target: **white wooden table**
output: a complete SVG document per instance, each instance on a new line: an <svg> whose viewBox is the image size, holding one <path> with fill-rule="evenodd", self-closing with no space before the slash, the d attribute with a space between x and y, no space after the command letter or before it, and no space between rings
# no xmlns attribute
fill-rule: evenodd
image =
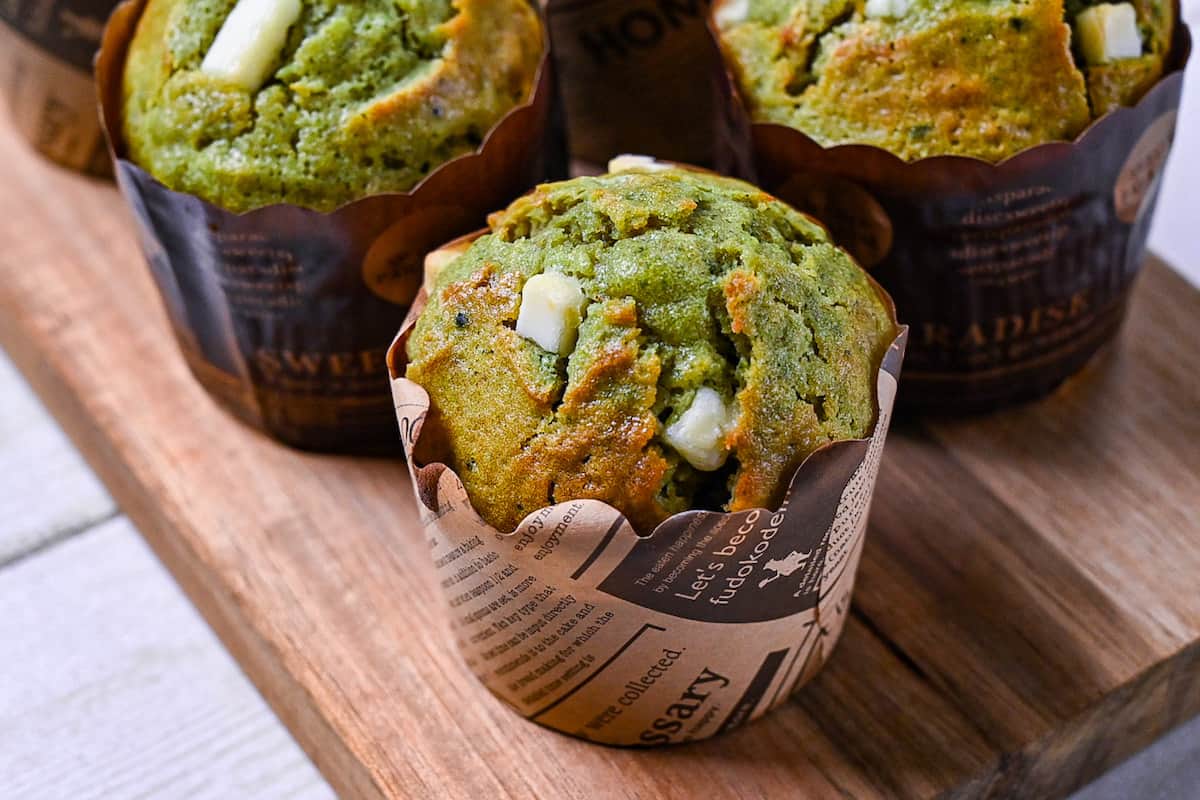
<svg viewBox="0 0 1200 800"><path fill-rule="evenodd" d="M0 799L247 798L326 798L334 795L241 673L0 351ZM1200 286L1200 66L1192 65L1176 147L1169 166L1150 247ZM1200 719L1181 728L1080 793L1075 800L1200 800ZM1200 30L1200 0L1185 0L1185 17Z"/></svg>

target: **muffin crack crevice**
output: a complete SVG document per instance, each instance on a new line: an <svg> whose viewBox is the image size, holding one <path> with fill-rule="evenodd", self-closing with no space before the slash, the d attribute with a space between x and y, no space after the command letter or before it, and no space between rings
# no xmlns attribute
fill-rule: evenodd
<svg viewBox="0 0 1200 800"><path fill-rule="evenodd" d="M692 508L737 510L774 504L803 457L832 440L863 437L872 419L877 356L894 333L890 312L867 278L813 221L745 183L673 168L664 172L633 171L542 186L490 218L491 231L445 267L408 341L409 377L426 388L435 409L436 438L447 441L454 465L473 457L478 468L463 478L473 503L491 524L508 531L543 504L553 481L555 502L587 498L607 501L645 534L669 515ZM501 369L482 342L504 330L509 357ZM543 316L511 330L505 325L529 300ZM556 350L569 334L574 348L563 358ZM459 312L470 314L469 328L455 325ZM586 300L575 316L573 298L578 290ZM806 319L809 308L829 310Z"/></svg>

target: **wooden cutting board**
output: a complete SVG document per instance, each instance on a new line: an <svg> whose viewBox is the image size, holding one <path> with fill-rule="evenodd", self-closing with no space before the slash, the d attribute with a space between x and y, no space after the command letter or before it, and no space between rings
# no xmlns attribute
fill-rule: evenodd
<svg viewBox="0 0 1200 800"><path fill-rule="evenodd" d="M296 454L225 417L193 382L176 352L120 199L111 186L61 171L32 156L0 117L0 340L222 639L332 784L346 797L582 798L653 797L1046 797L1063 796L1200 711L1200 294L1158 261L1149 263L1128 328L1109 356L1043 403L975 419L901 423L888 444L851 621L829 668L787 706L754 725L708 743L656 751L611 750L565 738L516 717L478 686L455 652L402 463Z"/></svg>

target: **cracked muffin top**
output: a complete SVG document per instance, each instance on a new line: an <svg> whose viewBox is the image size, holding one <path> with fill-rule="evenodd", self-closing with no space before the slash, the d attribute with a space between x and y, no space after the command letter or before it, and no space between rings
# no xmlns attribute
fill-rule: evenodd
<svg viewBox="0 0 1200 800"><path fill-rule="evenodd" d="M897 332L889 306L864 273L814 221L748 183L649 164L601 177L545 185L490 218L490 232L455 254L430 283L428 301L407 341L407 377L427 390L432 404L415 454L419 462L447 462L462 479L474 506L491 526L510 532L529 514L554 503L587 498L605 501L626 515L643 535L672 513L696 508L736 510L777 506L800 462L827 442L868 436L875 418L877 368Z"/></svg>
<svg viewBox="0 0 1200 800"><path fill-rule="evenodd" d="M1115 107L1135 103L1162 75L1173 32L1173 9L1170 0L1137 0L1133 3L1092 3L1082 0L1013 0L716 0L715 15L722 45L754 120L796 127L824 146L856 143L882 147L907 160L952 153L996 162L1036 144L1074 138L1093 120Z"/></svg>
<svg viewBox="0 0 1200 800"><path fill-rule="evenodd" d="M131 42L124 74L123 132L131 159L172 189L192 193L234 212L284 202L326 211L372 193L408 191L439 164L476 149L488 131L510 110L528 98L543 51L542 25L528 0L149 0Z"/></svg>

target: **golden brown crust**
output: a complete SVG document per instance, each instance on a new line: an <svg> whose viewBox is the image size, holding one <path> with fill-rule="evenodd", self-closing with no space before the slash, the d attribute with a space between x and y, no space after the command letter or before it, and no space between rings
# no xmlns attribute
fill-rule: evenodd
<svg viewBox="0 0 1200 800"><path fill-rule="evenodd" d="M1137 0L1134 7L1147 38L1147 55L1081 70L1073 53L1071 22L1083 5L1055 0L994 0L988 3L957 0L910 0L899 4L906 9L896 17L867 18L862 1L832 0L822 3L751 0L749 19L724 25L721 43L755 121L780 123L799 129L823 145L862 144L878 146L908 160L940 155L966 155L996 162L1040 143L1073 139L1096 117L1118 105L1134 103L1159 78L1173 28L1172 14L1164 0Z"/></svg>
<svg viewBox="0 0 1200 800"><path fill-rule="evenodd" d="M761 191L741 182L680 171L574 180L541 188L491 219L493 230L443 269L407 343L408 377L428 390L433 410L427 426L444 450L418 453L418 462L443 461L455 467L483 519L505 532L547 505L585 498L608 502L646 534L667 516L691 508L775 506L798 463L824 443L867 435L874 418L874 389L879 362L896 331L890 309L862 271L812 221ZM517 291L545 273L563 276L578 284L585 304L574 350L561 355L515 333L521 304ZM724 406L703 430L715 440L699 451L667 434L703 392Z"/></svg>
<svg viewBox="0 0 1200 800"><path fill-rule="evenodd" d="M508 112L530 98L544 51L544 33L536 10L525 0L438 0L398 4L375 0L344 4L331 0L306 0L267 81L253 90L205 72L202 61L233 4L188 0L148 0L130 45L123 75L122 131L131 159L169 187L238 212L276 203L290 203L326 211L371 194L409 191L440 164L477 149L486 135Z"/></svg>

